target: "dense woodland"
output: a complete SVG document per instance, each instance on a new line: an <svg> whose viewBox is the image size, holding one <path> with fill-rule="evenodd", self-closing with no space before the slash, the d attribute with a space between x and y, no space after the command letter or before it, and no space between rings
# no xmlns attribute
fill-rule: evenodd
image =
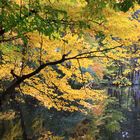
<svg viewBox="0 0 140 140"><path fill-rule="evenodd" d="M140 84L140 5L140 0L0 0L0 139L3 140L118 140L117 135L121 129L121 123L125 120L125 116L120 106L118 99L112 95L110 90L107 92L106 88L111 86L119 88L126 87L130 87Z"/></svg>

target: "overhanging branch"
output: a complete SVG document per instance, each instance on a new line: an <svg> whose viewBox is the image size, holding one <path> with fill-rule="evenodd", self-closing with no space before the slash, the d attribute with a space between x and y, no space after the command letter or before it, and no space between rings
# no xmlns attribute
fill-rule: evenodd
<svg viewBox="0 0 140 140"><path fill-rule="evenodd" d="M46 67L49 66L60 64L66 61L71 60L78 59L76 60L81 59L88 58L103 57L105 58L107 56L103 55L99 55L93 54L99 52L103 52L115 49L116 48L122 47L122 45L120 46L118 46L111 48L100 50L88 52L83 53L70 57L67 56L72 52L68 52L68 53L63 55L61 59L56 61L51 62L47 62L43 64L40 65L37 69L30 73L22 76L21 77L15 74L13 70L11 74L14 76L16 76L16 79L13 80L10 85L5 91L5 93L4 91L2 95L1 93L1 97L0 101L5 100L8 95L10 96L14 92L16 87L17 87L22 83L23 83L24 80L28 79L37 74ZM108 58L112 59L112 58L108 56Z"/></svg>

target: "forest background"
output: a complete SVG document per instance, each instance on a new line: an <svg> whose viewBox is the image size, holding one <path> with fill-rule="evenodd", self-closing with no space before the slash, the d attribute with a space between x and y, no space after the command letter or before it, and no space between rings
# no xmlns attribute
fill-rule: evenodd
<svg viewBox="0 0 140 140"><path fill-rule="evenodd" d="M122 0L118 1L114 0L69 0L65 1L57 0L0 0L0 81L0 104L1 114L0 120L1 138L5 140L22 139L49 139L47 138L55 139L59 134L59 139L66 137L76 138L81 137L82 132L86 139L98 139L104 137L105 131L109 136L114 132L119 131L120 127L119 122L124 119L121 112L117 111L112 108L115 103L115 99L111 99L106 93L102 86L110 85L123 86L129 86L133 84L134 75L139 71L140 60L139 59L140 52L139 45L140 34L139 15L139 5L140 1L136 0ZM82 119L74 123L75 128L66 129L63 125L62 132L56 127L52 128L52 124L47 123L47 114L53 114L57 121L62 117L71 115L73 119L75 115L81 116ZM53 122L54 127L58 122ZM83 129L82 123L86 124ZM100 128L105 125L103 130ZM92 122L90 126L89 120ZM35 110L31 113L29 112Z"/></svg>

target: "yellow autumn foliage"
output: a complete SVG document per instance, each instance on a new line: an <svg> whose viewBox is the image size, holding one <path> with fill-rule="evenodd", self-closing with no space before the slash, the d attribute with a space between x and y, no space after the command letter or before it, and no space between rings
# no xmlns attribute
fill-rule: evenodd
<svg viewBox="0 0 140 140"><path fill-rule="evenodd" d="M16 74L21 76L33 72L37 68L43 63L56 61L61 59L64 54L67 54L66 58L73 57L80 54L84 54L83 57L89 57L91 54L91 58L87 59L84 58L80 60L76 59L67 61L60 64L55 67L47 67L38 74L27 80L25 80L21 87L23 92L24 93L29 94L40 100L43 104L49 108L54 107L59 110L67 110L71 111L80 109L76 106L70 104L75 101L77 103L82 105L86 107L93 106L88 103L87 99L93 100L93 105L98 106L99 102L101 102L106 99L106 95L101 91L97 91L83 88L77 89L72 88L69 83L69 79L74 79L78 83L87 83L95 78L88 72L82 72L81 69L84 68L87 70L91 65L93 67L93 71L102 79L104 70L108 64L109 60L107 59L119 60L125 58L136 57L136 55L127 52L130 46L139 39L140 33L139 31L140 29L139 23L135 20L131 21L129 17L131 16L131 10L125 13L121 12L116 12L112 9L106 7L103 12L107 20L101 24L97 24L93 23L92 24L90 29L85 30L85 35L88 34L90 35L92 42L86 41L84 36L80 37L76 32L73 34L68 30L66 34L62 37L58 36L58 39L51 39L46 36L36 32L28 33L26 35L28 38L28 45L24 49L27 51L23 54L19 52L23 50L13 50L9 51L5 50L4 55L1 66L0 73L0 79L12 79L10 72L13 69ZM42 1L42 2L47 2L54 7L62 10L67 9L69 16L73 18L70 20L75 20L81 18L82 8L88 4L84 1L77 0L75 6L70 0L66 1L62 1L58 3L54 0L51 0L51 2L47 1ZM105 35L105 39L101 42L105 45L101 46L95 36L98 31L102 31ZM102 50L112 48L116 46L122 46L124 47L119 47L106 52L102 52ZM12 43L23 45L20 39ZM118 41L111 38L113 37L118 37ZM3 52L3 46L0 46L0 48ZM66 6L65 8L62 8L62 4ZM16 2L20 5L20 0Z"/></svg>

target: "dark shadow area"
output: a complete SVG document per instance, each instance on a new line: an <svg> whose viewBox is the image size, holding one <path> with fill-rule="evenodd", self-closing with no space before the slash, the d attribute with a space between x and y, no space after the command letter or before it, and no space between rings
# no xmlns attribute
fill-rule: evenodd
<svg viewBox="0 0 140 140"><path fill-rule="evenodd" d="M57 111L57 110L53 108L49 110L41 104L38 100L33 97L29 95L24 95L24 98L18 97L19 96L18 94L16 101L16 102L12 100L9 102L4 106L0 116L0 139L3 140L25 140L23 139L32 140L36 140L39 138L46 138L50 135L58 136L63 137L67 140L69 136L74 136L76 126L80 123L89 123L89 121L88 117L83 114L79 112L71 112L73 113L62 111Z"/></svg>

